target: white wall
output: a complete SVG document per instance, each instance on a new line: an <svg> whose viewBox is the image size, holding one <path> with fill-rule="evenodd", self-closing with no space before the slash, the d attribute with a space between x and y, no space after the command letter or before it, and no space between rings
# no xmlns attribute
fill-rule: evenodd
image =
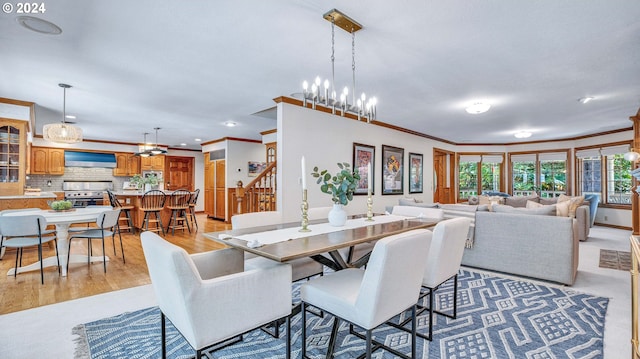
<svg viewBox="0 0 640 359"><path fill-rule="evenodd" d="M245 186L256 177L248 177L248 161L262 162L266 162L266 153L265 146L261 143L242 141L228 140L227 165L227 188L235 188L238 180L241 180Z"/></svg>
<svg viewBox="0 0 640 359"><path fill-rule="evenodd" d="M285 221L300 221L301 187L300 183L301 173L301 157L305 155L307 168L307 179L309 207L319 207L332 205L331 197L321 192L314 179L310 174L315 166L333 173L338 171L337 162L353 163L353 142L375 146L375 155L373 211L381 214L387 205L396 205L401 195L382 195L381 172L382 144L404 149L404 164L407 165L409 152L424 154L424 193L410 195L426 202L432 201L433 197L432 189L433 147L446 148L445 144L421 137L387 129L383 127L369 124L284 103L278 103L277 132L278 149L277 154L278 167L277 178L279 191L277 195L278 206L283 212ZM345 208L349 214L366 213L366 195L359 195ZM403 181L404 191L408 196L408 172L405 168Z"/></svg>

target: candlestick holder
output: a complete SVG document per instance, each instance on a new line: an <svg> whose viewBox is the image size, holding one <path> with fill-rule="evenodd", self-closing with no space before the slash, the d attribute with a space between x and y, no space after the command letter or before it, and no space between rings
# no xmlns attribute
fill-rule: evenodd
<svg viewBox="0 0 640 359"><path fill-rule="evenodd" d="M301 224L302 228L298 231L301 232L310 232L311 230L307 228L308 224L308 208L307 195L307 191L305 188L303 191L303 197L301 207L302 217Z"/></svg>
<svg viewBox="0 0 640 359"><path fill-rule="evenodd" d="M373 210L372 212L373 202L371 193L368 193L367 202L367 217L366 221L374 221L373 216Z"/></svg>

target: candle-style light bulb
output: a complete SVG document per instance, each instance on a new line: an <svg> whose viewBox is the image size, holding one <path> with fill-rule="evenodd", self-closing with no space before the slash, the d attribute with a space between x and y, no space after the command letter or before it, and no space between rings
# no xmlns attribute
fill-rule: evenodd
<svg viewBox="0 0 640 359"><path fill-rule="evenodd" d="M311 88L312 90L312 92L314 96L315 97L317 93L318 89L317 85L315 84L313 84Z"/></svg>
<svg viewBox="0 0 640 359"><path fill-rule="evenodd" d="M321 80L319 76L317 76L315 80L315 85L319 88L321 84Z"/></svg>
<svg viewBox="0 0 640 359"><path fill-rule="evenodd" d="M308 90L308 83L305 79L305 81L303 81L302 85L304 93L306 93Z"/></svg>
<svg viewBox="0 0 640 359"><path fill-rule="evenodd" d="M364 92L361 94L361 99L363 104L364 103L366 99L366 96Z"/></svg>

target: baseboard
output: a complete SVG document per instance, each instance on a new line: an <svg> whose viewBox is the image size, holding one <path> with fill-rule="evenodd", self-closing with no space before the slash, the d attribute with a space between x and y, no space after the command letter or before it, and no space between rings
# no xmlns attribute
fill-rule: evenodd
<svg viewBox="0 0 640 359"><path fill-rule="evenodd" d="M617 225L601 223L595 222L594 225L596 225L611 228L626 230L632 230L632 228L630 227Z"/></svg>

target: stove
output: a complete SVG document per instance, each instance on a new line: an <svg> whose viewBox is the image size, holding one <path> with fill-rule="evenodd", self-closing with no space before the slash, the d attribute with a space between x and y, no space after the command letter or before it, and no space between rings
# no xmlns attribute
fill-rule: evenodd
<svg viewBox="0 0 640 359"><path fill-rule="evenodd" d="M101 205L105 204L103 200L107 190L113 190L113 181L64 181L63 186L64 196L65 200L71 200L76 208L81 207L85 207L89 205Z"/></svg>

